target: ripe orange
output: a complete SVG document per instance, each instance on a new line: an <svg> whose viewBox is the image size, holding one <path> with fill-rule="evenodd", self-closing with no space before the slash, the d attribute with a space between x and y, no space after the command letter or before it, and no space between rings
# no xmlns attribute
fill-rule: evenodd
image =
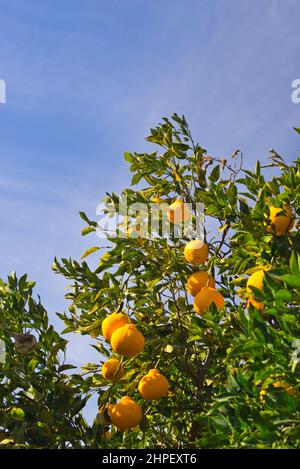
<svg viewBox="0 0 300 469"><path fill-rule="evenodd" d="M195 265L205 264L204 263L208 257L208 245L203 242L204 241L198 240L193 240L189 242L185 246L184 250L184 254L186 261Z"/></svg>
<svg viewBox="0 0 300 469"><path fill-rule="evenodd" d="M248 278L246 288L247 286L247 293L252 296L253 296L253 291L250 287L252 286L257 288L258 289L262 289L263 287L263 283L265 275L265 271L264 269L260 269L256 271Z"/></svg>
<svg viewBox="0 0 300 469"><path fill-rule="evenodd" d="M205 314L209 310L210 304L214 303L219 311L224 305L224 298L220 292L214 288L210 287L203 287L200 291L196 296L194 300L194 307L195 311L201 315Z"/></svg>
<svg viewBox="0 0 300 469"><path fill-rule="evenodd" d="M264 269L260 269L256 271L248 278L247 283L247 289L248 293L253 293L253 290L249 287L252 286L253 286L257 288L258 289L262 289L263 287L263 283L265 275L266 270Z"/></svg>
<svg viewBox="0 0 300 469"><path fill-rule="evenodd" d="M112 334L111 341L111 345L114 352L127 357L132 357L137 355L143 351L145 344L145 340L142 334L136 327L134 324L126 324L119 328Z"/></svg>
<svg viewBox="0 0 300 469"><path fill-rule="evenodd" d="M126 315L122 313L112 313L112 314L105 318L102 324L102 333L105 339L110 340L112 335L114 331L128 323L129 323L129 317Z"/></svg>
<svg viewBox="0 0 300 469"><path fill-rule="evenodd" d="M260 269L255 272L248 278L246 287L249 298L247 304L247 308L251 303L258 311L263 311L264 307L264 304L255 300L254 295L255 297L253 290L249 286L253 286L261 290L263 287L263 283L265 275L265 269Z"/></svg>
<svg viewBox="0 0 300 469"><path fill-rule="evenodd" d="M298 394L297 393L296 389L292 386L288 384L288 383L281 379L278 380L272 383L272 386L275 388L282 389L288 394L291 396L295 396ZM261 401L264 403L265 401L265 397L268 393L268 389L270 385L261 390L259 396Z"/></svg>
<svg viewBox="0 0 300 469"><path fill-rule="evenodd" d="M122 377L124 376L125 371L123 366L121 365L120 367L120 361L114 358L109 358L102 366L102 374L104 378L110 381L119 382ZM116 376L117 369L118 371L117 375Z"/></svg>
<svg viewBox="0 0 300 469"><path fill-rule="evenodd" d="M285 390L289 395L293 396L297 395L297 392L294 387L290 385L283 380L279 380L273 383L273 387L277 388L281 388Z"/></svg>
<svg viewBox="0 0 300 469"><path fill-rule="evenodd" d="M291 208L286 204L283 208L279 208L272 206L270 208L270 213L271 231L275 233L278 237L285 234L293 227L293 213Z"/></svg>
<svg viewBox="0 0 300 469"><path fill-rule="evenodd" d="M187 283L187 290L192 296L196 296L196 295L203 287L207 286L215 288L215 281L213 277L206 272L204 271L197 271L199 272L195 272L189 276Z"/></svg>
<svg viewBox="0 0 300 469"><path fill-rule="evenodd" d="M120 430L124 430L132 428L140 424L143 417L143 413L141 407L129 397L127 396L121 398L120 402L113 406L109 411L109 415L112 423Z"/></svg>
<svg viewBox="0 0 300 469"><path fill-rule="evenodd" d="M184 221L189 221L191 216L191 214L188 205L181 200L176 200L175 202L170 205L169 210L167 214L169 221L174 224L178 224Z"/></svg>
<svg viewBox="0 0 300 469"><path fill-rule="evenodd" d="M142 397L146 400L155 400L160 399L167 394L169 389L169 385L168 381L165 376L164 376L156 369L151 369L141 380L139 384L138 389Z"/></svg>

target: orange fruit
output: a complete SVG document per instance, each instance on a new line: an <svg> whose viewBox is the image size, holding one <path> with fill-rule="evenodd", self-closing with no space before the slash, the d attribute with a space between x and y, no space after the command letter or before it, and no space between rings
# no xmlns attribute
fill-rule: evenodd
<svg viewBox="0 0 300 469"><path fill-rule="evenodd" d="M151 369L141 380L139 384L138 389L142 397L146 400L155 400L160 399L167 394L169 389L169 385L168 381L165 376L164 376L156 369Z"/></svg>
<svg viewBox="0 0 300 469"><path fill-rule="evenodd" d="M199 271L191 274L188 279L187 284L187 290L192 296L196 296L196 295L203 287L207 286L215 288L215 281L213 277L206 272L204 271Z"/></svg>
<svg viewBox="0 0 300 469"><path fill-rule="evenodd" d="M132 324L126 324L119 328L112 334L111 341L111 345L114 352L127 357L132 357L137 355L143 351L145 344L145 340L142 334L136 327L136 325Z"/></svg>
<svg viewBox="0 0 300 469"><path fill-rule="evenodd" d="M263 283L265 275L265 271L264 269L260 269L255 272L248 278L246 286L248 295L250 296L250 300L249 301L256 307L262 303L257 303L257 301L253 299L254 295L254 294L253 290L249 287L253 286L261 290L263 289Z"/></svg>
<svg viewBox="0 0 300 469"><path fill-rule="evenodd" d="M124 375L125 371L123 366L121 365L120 367L120 362L119 360L114 358L109 358L102 366L102 374L104 378L110 381L119 382L120 380ZM117 369L118 371L117 375L116 376Z"/></svg>
<svg viewBox="0 0 300 469"><path fill-rule="evenodd" d="M181 200L177 200L169 206L169 210L167 213L168 218L171 223L176 224L190 220L191 214L188 205Z"/></svg>
<svg viewBox="0 0 300 469"><path fill-rule="evenodd" d="M297 394L297 392L294 387L285 382L284 380L280 379L272 383L272 386L275 388L282 389L288 394L291 396L296 396ZM260 400L263 402L265 402L265 397L268 393L268 388L270 385L260 391Z"/></svg>
<svg viewBox="0 0 300 469"><path fill-rule="evenodd" d="M275 233L278 237L285 234L293 227L293 213L291 208L286 204L283 208L279 208L272 206L270 208L270 213L271 231Z"/></svg>
<svg viewBox="0 0 300 469"><path fill-rule="evenodd" d="M109 411L109 415L112 423L120 430L124 430L133 428L141 423L143 417L143 413L141 407L129 397L127 396L121 398L120 402L114 405Z"/></svg>
<svg viewBox="0 0 300 469"><path fill-rule="evenodd" d="M224 305L224 298L220 292L214 288L210 287L203 287L200 291L195 297L194 302L194 307L195 311L201 315L205 314L209 309L211 304L214 303L219 311Z"/></svg>
<svg viewBox="0 0 300 469"><path fill-rule="evenodd" d="M204 263L208 257L208 245L203 242L204 241L198 240L192 240L186 244L184 250L184 254L186 261L195 265L205 264Z"/></svg>
<svg viewBox="0 0 300 469"><path fill-rule="evenodd" d="M105 318L102 324L102 333L105 339L110 340L112 335L114 331L128 323L129 323L129 317L126 315L122 313L112 313L112 314Z"/></svg>
<svg viewBox="0 0 300 469"><path fill-rule="evenodd" d="M263 282L265 275L265 269L260 269L256 271L248 278L247 283L247 292L251 294L253 293L253 290L250 288L248 287L252 286L256 287L258 289L262 289L263 287Z"/></svg>
<svg viewBox="0 0 300 469"><path fill-rule="evenodd" d="M295 389L290 385L284 381L283 380L279 380L273 383L273 387L277 388L281 388L285 390L289 395L293 396L297 395L297 393Z"/></svg>

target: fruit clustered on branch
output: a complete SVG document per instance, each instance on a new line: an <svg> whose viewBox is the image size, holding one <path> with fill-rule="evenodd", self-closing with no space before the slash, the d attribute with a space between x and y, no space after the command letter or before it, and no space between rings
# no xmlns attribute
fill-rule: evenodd
<svg viewBox="0 0 300 469"><path fill-rule="evenodd" d="M234 153L231 160L207 156L206 151L193 141L185 119L175 114L151 131L147 140L164 148L164 153L124 153L133 173L132 186L144 179L149 186L140 190L125 189L121 194L132 203L170 203L169 221L174 225L184 222L191 216L185 204L204 203L206 223L204 239L159 239L143 238L137 219L124 239L108 234L107 238L113 245L102 257L96 269L91 270L84 258L102 248L94 247L85 252L81 263L65 259L60 263L55 259L54 269L73 281L73 290L66 297L72 300L69 314L59 315L66 323L66 332L74 331L97 338L101 332L107 342L100 340L94 348L108 358L103 365L100 379L98 364L88 364L84 369L91 376L85 380L87 392L98 392L100 411L95 424L95 442L101 434L108 444L108 427L111 423L118 429L132 431L115 434L115 445L126 447L135 444L173 446L189 446L195 444L206 446L240 446L242 440L251 446L254 440L263 446L271 439L276 444L284 439L280 430L269 431L267 418L260 415L262 404L271 405L264 395L267 389L283 389L292 398L296 388L294 371L287 371L288 363L287 351L300 329L291 316L299 317L298 285L300 265L298 224L294 222L299 210L300 162L290 166L273 150L267 167L280 169L281 175L267 182L262 173L263 167L258 161L254 172L242 168L243 160L240 150ZM120 198L112 192L105 200L107 213L118 212ZM80 213L88 226L83 231L83 235L97 231L97 223ZM274 405L272 413L281 412L281 407ZM137 424L143 432L143 438L138 435Z"/></svg>

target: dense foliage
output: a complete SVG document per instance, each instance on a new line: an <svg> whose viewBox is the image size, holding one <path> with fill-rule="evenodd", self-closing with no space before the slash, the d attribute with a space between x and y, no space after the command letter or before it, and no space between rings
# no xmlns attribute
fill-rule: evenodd
<svg viewBox="0 0 300 469"><path fill-rule="evenodd" d="M131 188L125 189L122 194L131 203L144 203L150 208L154 198L159 197L170 203L179 199L191 204L203 203L205 208L205 240L209 247L209 258L203 268L216 278L216 286L225 298L225 307L218 311L214 303L203 317L195 314L192 297L186 292L187 277L199 268L185 262L183 251L189 238L149 238L107 236L110 247L101 258L95 270L90 267L85 259L88 255L98 256L101 245L94 246L85 253L81 261L55 259L53 270L72 282L72 289L66 296L71 302L68 312L59 315L66 325L65 332L74 332L98 338L94 347L99 353L99 362L83 364L83 374L63 374L68 366L63 364L66 342L49 326L45 309L31 298L32 285L24 277L18 281L14 276L0 286L0 306L1 336L7 344L7 362L0 366L0 429L11 444L57 447L78 446L122 448L160 447L164 448L213 447L295 448L300 446L300 367L297 362L296 342L300 337L300 235L297 221L299 217L300 159L288 164L272 149L268 163L262 164L258 161L254 170L245 169L241 152L237 151L227 159L208 156L205 150L194 143L185 119L174 114L171 120L164 118L147 139L161 149L150 154L124 153L133 175ZM135 357L121 360L126 373L118 383L109 384L101 374L101 363L111 355L110 344L101 336L101 324L108 315L116 311L126 312L144 335L146 343L144 351ZM144 417L139 427L122 432L111 426L112 438L105 437L110 422L105 406L128 395L142 406ZM158 401L144 401L138 392L138 385L142 377L152 368L157 368L169 379L170 393ZM291 207L295 220L293 229L281 235L276 234L270 224L270 207ZM12 334L36 330L38 342L32 351L21 355L16 351L11 339ZM248 303L247 277L262 267L266 272L262 289L251 288L255 300L265 306L262 310ZM80 412L89 396L98 392L99 398L93 428L88 428ZM120 198L115 194L107 194L105 205L108 213L118 212ZM87 224L82 234L96 233L97 222L80 213ZM139 222L133 217L129 217L133 227Z"/></svg>
<svg viewBox="0 0 300 469"><path fill-rule="evenodd" d="M46 312L41 303L33 299L32 294L34 283L27 281L26 275L19 279L13 273L6 283L0 280L0 338L5 343L6 355L5 363L0 364L0 447L48 447L52 448L81 447L86 438L88 428L80 412L86 402L81 389L73 383L65 372L73 367L65 363L65 351L67 343L49 324Z"/></svg>

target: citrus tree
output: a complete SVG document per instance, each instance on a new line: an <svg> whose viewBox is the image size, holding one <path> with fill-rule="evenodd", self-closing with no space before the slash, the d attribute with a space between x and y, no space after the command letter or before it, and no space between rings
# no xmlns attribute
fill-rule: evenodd
<svg viewBox="0 0 300 469"><path fill-rule="evenodd" d="M89 440L91 432L80 412L86 402L84 390L73 382L66 372L74 367L65 363L65 352L67 341L60 336L49 323L46 311L39 300L35 300L32 295L34 283L27 280L26 274L19 279L13 273L6 282L0 280L0 334L1 346L0 369L0 448L66 448L70 447L79 448L86 445Z"/></svg>
<svg viewBox="0 0 300 469"><path fill-rule="evenodd" d="M53 269L74 283L68 297L71 301L69 312L60 315L66 325L66 331L90 335L98 340L94 346L99 353L99 362L86 364L83 378L92 392L98 392L99 412L94 422L95 444L113 448L172 447L297 447L300 443L299 367L297 360L297 341L300 336L299 310L300 270L300 236L297 223L299 213L300 159L289 164L273 150L264 166L258 161L254 170L244 169L242 155L238 150L228 159L209 156L193 139L185 119L174 114L171 119L164 118L146 140L159 146L159 150L149 153L124 153L133 175L131 187L124 190L120 196L109 193L104 201L107 213L119 213L121 197L126 197L128 204L142 204L151 210L152 205L167 202L170 206L168 218L173 228L185 220L184 204L188 204L188 217L195 221L194 207L200 202L204 205L205 215L204 239L192 240L190 235L177 238L172 230L168 237L152 237L142 232L139 214L127 217L125 227L126 236L120 236L121 228L106 236L111 245L101 257L97 269L91 269L86 261L55 260ZM83 230L83 235L97 231L97 222L80 213L87 225ZM82 257L99 255L100 244L89 249ZM271 171L275 175L268 180Z"/></svg>
<svg viewBox="0 0 300 469"><path fill-rule="evenodd" d="M64 375L64 364L59 364L56 352L65 350L65 341L52 331L48 338L46 315L40 304L30 303L44 314L33 315L34 327L40 331L39 345L19 360L14 349L10 358L13 362L0 370L4 386L0 425L8 433L7 418L13 428L30 427L30 412L23 408L28 401L35 410L46 403L48 419L59 408L55 417L57 432L52 438L50 445L58 447L62 445L105 448L294 448L300 445L299 365L300 351L300 252L299 215L300 159L287 164L273 149L265 164L257 162L254 169L245 169L240 150L227 158L212 157L194 141L184 118L174 114L171 119L164 118L147 139L159 149L150 153L124 153L133 175L132 185L120 194L106 194L104 212L113 215L123 212L121 200L139 209L126 214L116 230L107 233L105 244L95 241L79 262L71 259L54 260L53 270L72 282L67 297L70 302L69 311L58 315L65 323L65 333L80 333L95 341L93 346L100 355L97 363L82 364L82 373ZM20 391L19 400L14 399L7 375L18 366L24 366L24 377L43 396L34 403ZM15 288L23 300L18 309L11 307L10 320L15 333L23 332L27 323L23 323L24 299L29 295ZM92 428L88 428L79 410L93 393L99 396ZM152 236L142 217L155 211L159 221L159 236ZM81 211L84 222L83 235L96 235L100 225ZM63 406L56 387L63 381L71 397ZM49 424L39 418L39 434L46 437ZM163 236L164 210L157 210L166 206L167 223L170 227L167 236ZM87 263L86 256L99 256L96 268ZM198 214L199 203L205 214L204 228ZM11 293L4 284L5 298L11 298ZM0 318L8 314L4 304ZM44 373L33 373L40 366ZM29 366L33 358L37 364ZM29 439L27 444L37 444Z"/></svg>

